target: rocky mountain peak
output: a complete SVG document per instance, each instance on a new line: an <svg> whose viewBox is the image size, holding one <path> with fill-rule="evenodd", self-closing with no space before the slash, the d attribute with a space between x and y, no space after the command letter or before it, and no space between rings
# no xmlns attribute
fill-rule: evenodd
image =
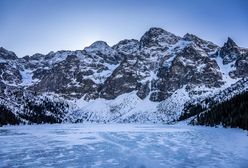
<svg viewBox="0 0 248 168"><path fill-rule="evenodd" d="M160 28L152 27L142 36L140 40L141 46L142 47L148 47L159 46L170 45L175 44L178 40L182 39L181 38L165 30Z"/></svg>
<svg viewBox="0 0 248 168"><path fill-rule="evenodd" d="M176 117L183 109L185 103L190 100L197 101L220 90L227 88L236 82L240 78L248 78L248 50L238 47L234 41L229 38L223 47L219 47L211 42L202 39L192 34L187 33L183 38L177 36L160 28L151 28L144 34L140 40L131 39L129 40L123 40L111 47L105 41L97 41L83 50L72 51L64 50L49 53L45 55L37 54L23 58L17 58L13 52L0 48L0 101L6 104L3 99L7 98L20 107L19 109L11 105L7 107L18 110L17 116L21 118L24 116L35 116L36 111L26 111L22 108L26 103L26 99L33 100L36 96L38 101L45 96L50 96L52 103L55 98L60 102L67 102L71 113L67 115L62 108L62 113L67 117L65 118L58 116L59 119L76 119L73 121L129 121L141 121L145 120L156 121L161 117L161 121L165 121L171 117ZM24 101L17 102L16 100L21 97L20 94L26 96ZM3 57L8 59L12 56L13 60L4 60ZM228 65L222 64L221 60ZM30 119L24 118L27 122ZM43 116L51 114L49 112Z"/></svg>
<svg viewBox="0 0 248 168"><path fill-rule="evenodd" d="M188 41L192 41L198 44L206 43L206 41L202 39L195 35L188 33L184 35L183 38L184 40Z"/></svg>
<svg viewBox="0 0 248 168"><path fill-rule="evenodd" d="M104 62L105 61L114 63L117 63L117 60L119 60L119 58L116 54L116 51L107 44L106 42L102 41L97 41L95 42L88 47L87 47L83 50L86 51L87 54L95 57L102 58Z"/></svg>
<svg viewBox="0 0 248 168"><path fill-rule="evenodd" d="M132 54L138 50L139 49L139 45L140 45L139 41L135 39L127 39L123 40L118 43L112 47L115 50L121 53L126 54Z"/></svg>
<svg viewBox="0 0 248 168"><path fill-rule="evenodd" d="M124 39L126 40L122 40L112 47L115 49L117 49L121 47L122 46L126 46L127 45L139 43L139 41L135 39Z"/></svg>
<svg viewBox="0 0 248 168"><path fill-rule="evenodd" d="M172 34L169 32L168 32L165 30L161 28L155 27L151 27L146 33L152 34L156 36L156 35L160 35L164 33L168 34Z"/></svg>
<svg viewBox="0 0 248 168"><path fill-rule="evenodd" d="M229 37L228 38L228 39L226 43L225 42L224 47L229 48L238 47L236 43Z"/></svg>
<svg viewBox="0 0 248 168"><path fill-rule="evenodd" d="M13 60L18 59L18 58L14 52L6 50L5 48L1 47L0 48L0 58L8 60Z"/></svg>
<svg viewBox="0 0 248 168"><path fill-rule="evenodd" d="M44 55L40 53L36 53L31 56L29 57L34 60L40 60L43 56L44 58Z"/></svg>
<svg viewBox="0 0 248 168"><path fill-rule="evenodd" d="M90 45L90 46L85 48L86 51L89 52L100 51L109 50L112 48L104 41L97 41L95 42Z"/></svg>
<svg viewBox="0 0 248 168"><path fill-rule="evenodd" d="M183 37L183 39L190 41L195 39L199 39L200 38L195 35L188 33L186 33Z"/></svg>
<svg viewBox="0 0 248 168"><path fill-rule="evenodd" d="M218 47L217 45L209 41L204 40L195 35L187 33L187 35L186 33L183 37L183 40L190 41L194 43L196 45L201 48L206 52L208 53L216 51L216 50Z"/></svg>
<svg viewBox="0 0 248 168"><path fill-rule="evenodd" d="M226 43L224 45L220 50L220 54L223 59L223 64L227 64L232 62L236 60L239 56L240 58L240 50L236 43L229 37L228 38L228 39Z"/></svg>

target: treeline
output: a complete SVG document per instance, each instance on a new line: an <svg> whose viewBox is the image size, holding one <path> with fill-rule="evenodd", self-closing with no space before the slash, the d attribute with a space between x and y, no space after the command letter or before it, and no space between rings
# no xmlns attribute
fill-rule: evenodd
<svg viewBox="0 0 248 168"><path fill-rule="evenodd" d="M4 105L0 105L0 126L9 124L14 125L16 125L20 123L20 120L15 116L16 115L12 113L10 109L9 109Z"/></svg>
<svg viewBox="0 0 248 168"><path fill-rule="evenodd" d="M197 115L198 114L206 110L207 109L203 108L201 104L186 104L184 110L183 108L184 113L181 114L178 120L179 121L181 121Z"/></svg>
<svg viewBox="0 0 248 168"><path fill-rule="evenodd" d="M248 130L248 92L244 92L246 93L239 94L228 100L217 104L212 106L210 109L200 113L197 110L197 113L196 118L191 121L191 124L196 125L204 125L211 126L222 125L225 127L229 127L240 128Z"/></svg>
<svg viewBox="0 0 248 168"><path fill-rule="evenodd" d="M20 116L20 117L30 122L31 123L35 123L39 124L44 123L61 123L63 118L65 114L66 108L68 108L68 104L66 104L62 102L53 102L47 98L45 98L45 99L37 101L34 101L27 99L24 100L25 104L24 105L24 111L18 115Z"/></svg>
<svg viewBox="0 0 248 168"><path fill-rule="evenodd" d="M20 107L15 107L17 112L16 113L16 114L12 112L10 108L3 104L0 104L0 126L9 124L12 125L16 125L21 123L26 124L30 124L34 123L38 124L47 123L60 123L62 122L67 110L69 106L67 103L53 101L47 98L41 99L31 99L25 98L23 97L22 101L22 105L18 106Z"/></svg>

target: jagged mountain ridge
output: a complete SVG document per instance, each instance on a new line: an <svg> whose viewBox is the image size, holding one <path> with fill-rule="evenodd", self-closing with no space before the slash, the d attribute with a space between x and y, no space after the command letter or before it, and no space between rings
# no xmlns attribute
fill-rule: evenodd
<svg viewBox="0 0 248 168"><path fill-rule="evenodd" d="M48 97L52 100L55 97L68 104L68 110L61 120L73 121L126 122L144 122L148 121L157 122L168 122L176 118L182 111L185 103L193 99L202 98L212 95L231 86L241 79L247 76L248 50L240 47L229 37L227 41L222 47L191 34L187 34L182 37L177 36L160 28L151 28L138 40L133 39L120 41L119 43L111 47L106 42L98 41L83 50L50 52L48 55L36 54L19 58L14 53L2 48L0 50L0 82L2 102L8 100L13 101L17 98L22 98L24 94L33 97ZM22 108L25 102L17 102ZM17 90L18 95L14 95L13 90ZM9 109L13 109L12 105L8 105ZM22 110L20 113L26 113Z"/></svg>

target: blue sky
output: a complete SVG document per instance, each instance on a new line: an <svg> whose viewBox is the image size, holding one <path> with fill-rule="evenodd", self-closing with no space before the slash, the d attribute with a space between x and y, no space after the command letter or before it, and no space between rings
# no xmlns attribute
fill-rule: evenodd
<svg viewBox="0 0 248 168"><path fill-rule="evenodd" d="M199 36L204 39L212 41L218 45L222 45L229 35L239 45L243 47L248 47L248 1L244 0L148 0L127 0L123 1L115 0L90 0L86 1L68 0L0 0L0 45L9 50L13 50L20 57L27 55L31 55L38 52L45 54L51 51L63 50L71 50L82 49L97 40L103 40L112 45L123 39L129 39L131 38L138 39L151 27L160 27L177 35L182 36L188 32Z"/></svg>

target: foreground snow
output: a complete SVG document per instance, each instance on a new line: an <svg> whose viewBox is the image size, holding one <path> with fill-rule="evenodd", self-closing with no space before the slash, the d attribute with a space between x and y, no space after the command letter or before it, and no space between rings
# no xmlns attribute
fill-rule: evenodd
<svg viewBox="0 0 248 168"><path fill-rule="evenodd" d="M195 127L183 125L145 125L123 124L63 124L59 125L43 125L21 126L4 127L0 128L0 167L157 167L228 167L232 168L239 167L246 167L248 164L248 138L247 133L241 130L237 129L211 128L207 127Z"/></svg>

